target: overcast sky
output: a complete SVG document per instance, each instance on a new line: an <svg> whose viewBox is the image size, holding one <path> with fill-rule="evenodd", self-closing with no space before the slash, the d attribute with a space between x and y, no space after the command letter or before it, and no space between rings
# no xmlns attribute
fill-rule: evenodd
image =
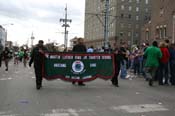
<svg viewBox="0 0 175 116"><path fill-rule="evenodd" d="M64 34L61 32L64 32L64 28L60 26L64 23L59 22L60 18L64 18L65 12L65 7L67 3L68 11L68 19L72 19L72 23L70 23L70 27L68 29L69 33L69 37L68 38L70 39L76 36L80 37L84 37L84 14L85 0L0 0L0 25L1 25L6 28L8 33L8 37L7 40L12 42L13 40L14 44L18 43L18 45L26 44L27 42L31 45L31 41L30 39L32 31L35 37L34 43L37 44L38 40L42 39L47 43L48 41L52 42L54 41L58 43L63 44L64 42ZM12 23L15 25L10 25Z"/></svg>

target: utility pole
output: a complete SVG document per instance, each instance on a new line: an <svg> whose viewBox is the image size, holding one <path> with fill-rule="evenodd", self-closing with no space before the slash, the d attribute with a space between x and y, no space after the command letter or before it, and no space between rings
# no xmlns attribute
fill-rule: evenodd
<svg viewBox="0 0 175 116"><path fill-rule="evenodd" d="M33 42L35 38L33 34L33 33L32 31L31 38L31 49L33 46Z"/></svg>
<svg viewBox="0 0 175 116"><path fill-rule="evenodd" d="M72 20L67 18L67 6L66 4L65 13L65 18L63 20L61 17L60 22L63 22L62 28L63 26L65 30L64 31L64 42L65 48L67 48L68 34L67 27L70 27L68 23L69 21L71 24Z"/></svg>
<svg viewBox="0 0 175 116"><path fill-rule="evenodd" d="M109 22L109 0L106 0L105 7L105 19L104 32L104 46L107 50L108 46L109 48L108 44L109 40L108 39L108 33L109 29L108 31L109 24L108 26Z"/></svg>

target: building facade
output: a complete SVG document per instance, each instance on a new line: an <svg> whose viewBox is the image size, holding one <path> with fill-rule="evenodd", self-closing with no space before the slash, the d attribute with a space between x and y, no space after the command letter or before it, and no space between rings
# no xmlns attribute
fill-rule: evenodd
<svg viewBox="0 0 175 116"><path fill-rule="evenodd" d="M171 43L172 41L174 44L175 40L175 0L152 0L152 12L151 19L150 23L145 25L142 29L142 35L143 41L145 41L152 42L153 40L162 41L166 39L169 39Z"/></svg>
<svg viewBox="0 0 175 116"><path fill-rule="evenodd" d="M122 42L126 42L130 45L134 44L138 44L142 41L140 41L141 35L141 28L145 23L149 22L151 13L151 6L150 1L152 0L109 0L109 8L108 37L109 43L112 47L113 46ZM86 0L85 9L85 34L84 32L86 43L88 46L92 45L95 47L100 47L104 45L104 17L106 5L106 0Z"/></svg>
<svg viewBox="0 0 175 116"><path fill-rule="evenodd" d="M3 28L0 24L0 43L4 48L6 43L7 37L7 33L5 29L6 28Z"/></svg>

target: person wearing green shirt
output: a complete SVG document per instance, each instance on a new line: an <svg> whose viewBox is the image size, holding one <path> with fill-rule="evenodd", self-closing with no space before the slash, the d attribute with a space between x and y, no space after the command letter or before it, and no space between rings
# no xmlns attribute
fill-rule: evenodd
<svg viewBox="0 0 175 116"><path fill-rule="evenodd" d="M162 55L161 51L158 47L158 45L157 41L154 41L152 44L152 46L148 47L144 53L144 57L146 58L146 64L145 62L146 71L149 81L149 85L152 86L153 86L153 82L155 75L157 69L159 65L159 60L161 59Z"/></svg>

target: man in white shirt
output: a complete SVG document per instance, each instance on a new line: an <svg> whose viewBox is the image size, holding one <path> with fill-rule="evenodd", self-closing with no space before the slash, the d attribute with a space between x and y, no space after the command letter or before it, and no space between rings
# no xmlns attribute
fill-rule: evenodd
<svg viewBox="0 0 175 116"><path fill-rule="evenodd" d="M95 52L94 51L93 46L92 46L88 48L87 51L89 53Z"/></svg>

